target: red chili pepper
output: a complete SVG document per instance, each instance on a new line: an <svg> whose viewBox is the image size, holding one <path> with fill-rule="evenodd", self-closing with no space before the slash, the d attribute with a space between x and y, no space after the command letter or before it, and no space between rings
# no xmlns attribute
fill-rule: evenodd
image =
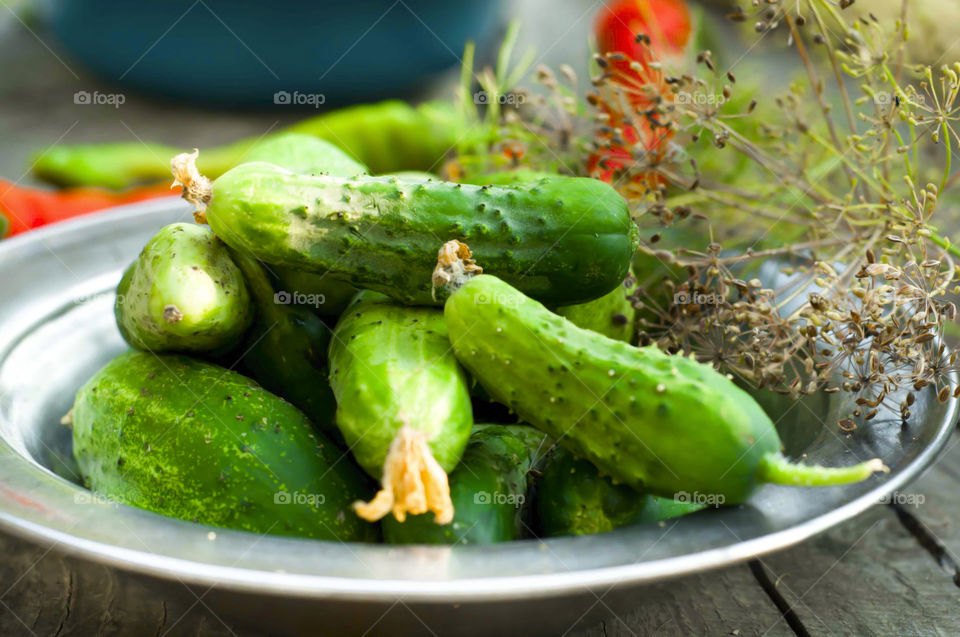
<svg viewBox="0 0 960 637"><path fill-rule="evenodd" d="M161 197L179 195L179 189L171 189L167 183L141 187L122 192L118 192L89 188L77 188L58 191L51 191L19 186L0 179L0 237L14 235L49 224L115 206ZM4 224L8 226L5 235L3 231Z"/></svg>

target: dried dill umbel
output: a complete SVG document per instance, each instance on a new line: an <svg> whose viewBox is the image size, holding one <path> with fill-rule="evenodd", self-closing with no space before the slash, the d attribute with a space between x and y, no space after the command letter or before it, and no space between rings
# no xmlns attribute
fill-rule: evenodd
<svg viewBox="0 0 960 637"><path fill-rule="evenodd" d="M627 200L645 239L633 271L639 283L632 297L639 311L638 338L668 351L690 353L753 386L792 396L815 392L849 392L855 407L838 425L847 430L889 408L908 418L917 392L931 387L941 402L956 394L957 355L943 347L944 331L955 321L960 252L940 227L957 220L960 200L952 155L960 143L960 62L933 68L912 63L907 52L907 30L899 20L887 25L875 17L849 17L841 6L826 0L765 0L731 17L754 22L759 33L786 34L779 42L796 52L795 78L776 96L757 78L725 70L708 50L698 53L683 69L660 66L652 52L644 65L615 52L597 55L589 93L578 99L573 71L538 68L533 79L540 87L525 106L500 116L488 151L462 160L485 162L484 169L533 168L604 179L616 187Z"/></svg>

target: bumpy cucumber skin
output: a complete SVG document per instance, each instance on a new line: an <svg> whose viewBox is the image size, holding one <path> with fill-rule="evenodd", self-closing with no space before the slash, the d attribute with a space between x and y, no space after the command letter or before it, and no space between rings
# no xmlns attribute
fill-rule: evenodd
<svg viewBox="0 0 960 637"><path fill-rule="evenodd" d="M595 179L547 179L531 184L487 187L438 181L409 182L393 177L360 177L348 179L299 175L268 164L253 162L236 167L214 182L214 194L205 214L215 232L236 249L250 251L263 262L307 270L325 271L362 289L377 290L407 304L432 305L431 278L440 244L455 238L467 242L483 269L517 285L522 291L551 305L574 304L600 297L614 289L624 279L639 238L624 201L612 187Z"/></svg>
<svg viewBox="0 0 960 637"><path fill-rule="evenodd" d="M381 522L385 542L392 544L488 544L515 540L525 536L521 515L528 485L528 473L539 447L528 443L531 427L523 425L506 426L494 425L482 425L474 429L460 463L449 476L450 490L455 512L453 522L445 525L437 525L432 514L410 516L402 524L390 515ZM543 433L537 432L540 440L544 438Z"/></svg>
<svg viewBox="0 0 960 637"><path fill-rule="evenodd" d="M591 330L613 339L626 342L630 342L633 336L636 311L627 296L629 291L622 285L602 297L582 304L558 307L556 313L566 318L580 327Z"/></svg>
<svg viewBox="0 0 960 637"><path fill-rule="evenodd" d="M636 489L671 498L680 492L722 495L727 505L744 501L755 487L758 467L766 454L779 452L780 443L772 422L752 398L710 367L684 357L667 355L654 347L637 348L580 328L495 277L481 274L450 295L445 307L446 326L457 357L494 399L512 408L520 417L544 431L612 477Z"/></svg>
<svg viewBox="0 0 960 637"><path fill-rule="evenodd" d="M240 374L183 356L128 352L111 361L78 392L74 408L73 440L74 454L87 487L127 504L188 521L255 532L345 541L374 541L377 529L357 518L350 509L351 503L372 493L366 477L296 409ZM291 495L289 504L282 500L284 492Z"/></svg>
<svg viewBox="0 0 960 637"><path fill-rule="evenodd" d="M176 223L164 227L146 244L137 260L127 269L118 286L115 313L117 324L124 339L134 348L158 352L180 351L203 352L225 351L237 344L251 322L250 298L242 275L231 259L227 248L208 228L194 224ZM183 315L176 323L165 320L164 313L169 306L174 306Z"/></svg>
<svg viewBox="0 0 960 637"><path fill-rule="evenodd" d="M545 462L537 487L535 505L540 535L547 537L601 533L625 526L675 517L701 509L704 505L679 502L642 493L622 484L615 484L607 477L601 476L595 466L589 462L578 458L562 447L556 447Z"/></svg>
<svg viewBox="0 0 960 637"><path fill-rule="evenodd" d="M262 386L287 400L304 412L321 431L337 443L343 442L340 433L334 423L336 404L329 382L329 368L327 362L327 353L332 331L309 308L277 301L283 300L275 294L268 274L261 264L251 257L232 252L233 259L243 273L256 310L254 325L248 332L242 358L242 364Z"/></svg>
<svg viewBox="0 0 960 637"><path fill-rule="evenodd" d="M469 437L473 423L467 376L452 354L442 311L432 308L411 308L397 305L382 295L365 291L358 294L355 302L346 310L335 328L329 351L330 383L337 401L336 423L359 465L375 478L380 478L387 452L397 432L404 426L427 432L430 451L443 470L450 473L460 459Z"/></svg>

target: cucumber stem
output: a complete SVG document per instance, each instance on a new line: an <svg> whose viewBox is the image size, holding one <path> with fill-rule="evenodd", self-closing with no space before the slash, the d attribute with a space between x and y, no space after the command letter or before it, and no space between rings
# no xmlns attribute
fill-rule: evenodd
<svg viewBox="0 0 960 637"><path fill-rule="evenodd" d="M847 484L861 481L878 471L889 472L889 468L885 466L878 457L849 467L826 467L815 465L794 464L790 462L780 453L771 453L764 456L759 466L758 481L768 483L803 486L827 486Z"/></svg>
<svg viewBox="0 0 960 637"><path fill-rule="evenodd" d="M199 149L194 149L193 153L182 153L174 156L171 162L171 170L173 174L174 181L171 187L182 186L182 198L195 206L194 218L197 223L206 224L205 210L212 197L212 185L209 179L202 175L196 167L196 160L199 154Z"/></svg>
<svg viewBox="0 0 960 637"><path fill-rule="evenodd" d="M370 502L359 501L354 503L354 510L360 518L374 523L391 512L398 522L404 522L407 514L416 515L434 511L436 524L447 524L452 521L454 512L447 475L433 456L427 443L426 433L404 425L397 433L392 441L385 460L381 482L381 489Z"/></svg>
<svg viewBox="0 0 960 637"><path fill-rule="evenodd" d="M438 254L438 261L433 273L431 293L433 299L437 301L437 291L439 290L448 296L464 285L468 281L477 275L482 274L483 270L472 258L471 250L467 245L457 240L451 240L442 245Z"/></svg>

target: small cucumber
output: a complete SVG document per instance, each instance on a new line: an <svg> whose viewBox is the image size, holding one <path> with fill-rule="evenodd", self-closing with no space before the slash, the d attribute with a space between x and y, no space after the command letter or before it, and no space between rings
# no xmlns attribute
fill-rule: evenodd
<svg viewBox="0 0 960 637"><path fill-rule="evenodd" d="M309 308L289 303L289 299L274 292L268 274L260 263L251 257L233 252L233 259L244 274L256 311L254 325L247 335L242 360L244 366L263 387L284 398L303 411L322 432L338 443L342 440L334 421L336 402L329 385L329 369L327 363L327 352L331 336L331 330Z"/></svg>
<svg viewBox="0 0 960 637"><path fill-rule="evenodd" d="M182 356L129 352L111 361L78 391L72 415L74 454L87 487L124 503L187 521L255 532L343 541L373 541L377 530L348 511L352 501L370 493L367 478L293 406L263 389L253 381L229 370Z"/></svg>
<svg viewBox="0 0 960 637"><path fill-rule="evenodd" d="M377 520L391 512L402 523L407 513L420 514L432 510L438 523L446 524L454 517L447 476L461 458L473 424L467 376L452 354L441 310L430 308L412 308L396 305L380 294L360 292L355 302L342 314L329 349L330 383L337 400L337 426L361 467L380 481L383 487L371 503L358 503L354 509L366 520Z"/></svg>
<svg viewBox="0 0 960 637"><path fill-rule="evenodd" d="M163 228L146 244L138 258L124 274L118 287L115 308L117 324L124 339L134 348L156 352L223 352L238 344L251 320L250 299L243 277L229 255L227 247L208 228L194 224L176 223Z"/></svg>
<svg viewBox="0 0 960 637"><path fill-rule="evenodd" d="M532 437L539 443L544 442L545 435L526 425L503 426L497 425L478 425L474 429L460 463L449 476L451 497L455 512L452 524L438 525L427 515L411 516L403 523L388 517L382 521L383 539L389 544L487 544L514 540L525 536L521 514L528 486L528 474L537 455L541 450L541 444L532 444Z"/></svg>
<svg viewBox="0 0 960 637"><path fill-rule="evenodd" d="M645 494L622 484L615 484L607 477L601 476L595 466L589 462L578 458L562 447L556 447L547 458L537 483L535 507L540 535L547 537L603 533L623 526L658 521L703 509L703 504L687 503Z"/></svg>
<svg viewBox="0 0 960 637"><path fill-rule="evenodd" d="M392 177L337 177L300 175L269 164L254 162L235 167L211 184L197 172L190 154L174 158L174 173L187 198L199 206L215 233L236 249L250 252L266 263L331 274L360 288L380 291L405 304L434 305L430 284L438 239L468 238L487 269L538 299L558 306L593 300L615 289L625 277L639 238L624 201L612 187L595 179L565 178L508 186L480 186L439 181L411 182Z"/></svg>
<svg viewBox="0 0 960 637"><path fill-rule="evenodd" d="M628 298L628 290L622 285L602 297L582 304L558 307L556 313L566 318L578 326L604 335L610 338L626 342L631 342L633 336L636 313L632 303Z"/></svg>
<svg viewBox="0 0 960 637"><path fill-rule="evenodd" d="M758 484L767 482L811 486L842 484L859 481L884 468L879 458L842 469L792 464L780 453L781 443L771 420L749 395L711 367L685 357L668 355L653 346L638 348L580 328L494 276L468 274L457 279L447 276L451 292L443 311L456 356L493 397L619 482L668 498L682 492L715 496L714 501L732 504L744 501ZM442 249L438 270L458 271L457 265L443 258L458 254L460 272L466 272L470 249L459 244Z"/></svg>

